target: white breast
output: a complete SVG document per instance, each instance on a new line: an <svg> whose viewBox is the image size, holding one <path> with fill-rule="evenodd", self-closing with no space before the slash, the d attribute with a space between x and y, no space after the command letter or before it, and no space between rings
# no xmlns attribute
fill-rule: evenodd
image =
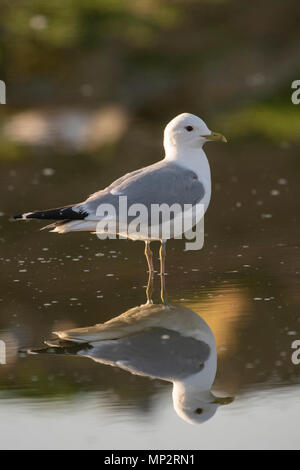
<svg viewBox="0 0 300 470"><path fill-rule="evenodd" d="M205 153L202 148L200 149L191 149L187 151L185 150L182 154L180 153L165 156L167 160L176 162L176 164L180 165L185 168L189 169L195 172L199 180L204 187L205 195L202 201L201 201L204 205L204 212L206 211L209 205L210 200L211 196L211 177L210 166L207 158Z"/></svg>

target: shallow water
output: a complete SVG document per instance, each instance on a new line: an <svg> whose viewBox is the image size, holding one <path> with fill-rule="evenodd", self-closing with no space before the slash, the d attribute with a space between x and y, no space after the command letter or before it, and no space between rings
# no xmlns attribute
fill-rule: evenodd
<svg viewBox="0 0 300 470"><path fill-rule="evenodd" d="M141 243L119 240L102 241L86 233L59 235L38 231L39 222L12 223L7 219L15 213L79 200L123 173L126 162L117 159L108 165L92 160L74 158L70 175L70 161L52 153L4 164L1 173L1 298L0 339L5 341L7 349L7 365L0 365L0 419L1 448L97 448L108 449L157 448L161 449L258 448L300 448L297 426L300 366L292 363L292 342L300 338L299 319L299 241L298 212L299 190L297 178L299 148L292 145L289 149L263 142L207 148L213 174L213 198L205 220L205 246L200 252L184 251L184 241L169 241L167 248L167 287L169 304L188 308L206 323L216 341L217 372L211 389L215 396L234 397L234 401L218 407L212 417L202 424L190 424L177 414L172 404L172 385L170 381L139 375L77 355L59 354L19 355L18 350L43 348L52 331L88 326L106 321L144 303L147 272ZM159 304L159 275L155 275L154 301ZM129 170L141 166L137 157L135 162L128 160ZM158 270L158 244L153 244L156 266ZM56 171L51 175L43 170L50 167ZM144 164L154 161L149 152L149 158ZM176 350L180 356L180 344Z"/></svg>

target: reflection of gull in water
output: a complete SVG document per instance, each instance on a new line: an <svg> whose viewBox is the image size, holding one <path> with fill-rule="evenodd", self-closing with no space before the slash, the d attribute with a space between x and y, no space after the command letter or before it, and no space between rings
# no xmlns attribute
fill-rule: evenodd
<svg viewBox="0 0 300 470"><path fill-rule="evenodd" d="M213 333L207 324L201 317L191 310L182 306L153 305L148 304L133 308L108 322L90 327L54 332L59 338L47 344L52 347L39 352L54 352L69 353L91 358L97 362L119 367L135 374L165 380L173 383L173 402L175 410L180 417L190 423L201 423L212 417L219 405L228 403L232 400L228 398L218 398L212 394L211 389L216 374L217 362L216 344Z"/></svg>

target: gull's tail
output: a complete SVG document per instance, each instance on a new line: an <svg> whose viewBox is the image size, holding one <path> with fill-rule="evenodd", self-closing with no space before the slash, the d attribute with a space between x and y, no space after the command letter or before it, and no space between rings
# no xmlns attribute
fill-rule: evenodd
<svg viewBox="0 0 300 470"><path fill-rule="evenodd" d="M13 217L15 220L20 219L26 220L27 219L33 219L54 220L58 221L61 220L65 220L69 221L74 220L82 220L89 214L79 208L81 207L70 205L59 208L51 209L39 211L35 211L17 215Z"/></svg>

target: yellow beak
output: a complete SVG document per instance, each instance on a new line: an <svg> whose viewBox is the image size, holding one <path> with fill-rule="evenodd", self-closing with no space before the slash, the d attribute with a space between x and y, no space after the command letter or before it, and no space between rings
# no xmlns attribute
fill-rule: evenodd
<svg viewBox="0 0 300 470"><path fill-rule="evenodd" d="M234 401L234 397L216 397L214 401L212 403L216 404L225 405L232 403Z"/></svg>
<svg viewBox="0 0 300 470"><path fill-rule="evenodd" d="M202 136L204 137L208 140L215 141L219 141L224 142L226 143L227 141L226 137L221 134L216 132L213 132L209 135Z"/></svg>

